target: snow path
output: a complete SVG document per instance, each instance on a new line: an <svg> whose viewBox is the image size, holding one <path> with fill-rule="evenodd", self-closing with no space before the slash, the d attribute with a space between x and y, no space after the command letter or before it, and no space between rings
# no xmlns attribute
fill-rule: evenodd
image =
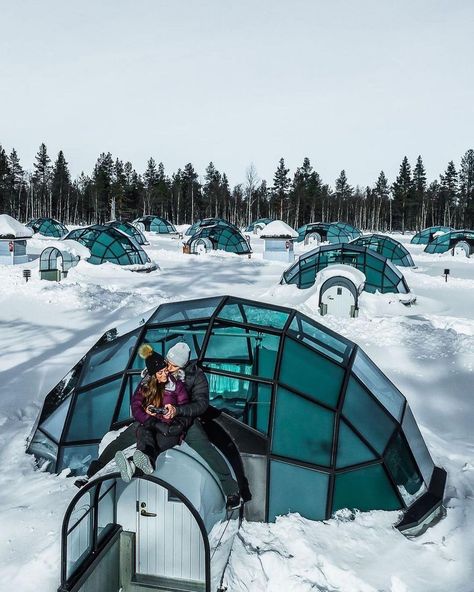
<svg viewBox="0 0 474 592"><path fill-rule="evenodd" d="M276 287L285 265L262 261L263 242L253 238L253 259L213 254L197 257L182 255L178 240L149 237L152 245L144 247L162 269L148 274L134 273L109 265L95 267L82 263L60 284L38 280L37 261L13 268L0 265L0 467L0 591L33 592L54 592L59 584L60 527L65 510L76 489L68 478L35 471L32 457L24 453L25 443L46 395L107 329L142 314L168 300L195 298L227 293L293 306L361 345L408 399L436 463L448 469L447 517L420 537L409 541L392 527L398 513L372 512L354 515L345 511L327 522L312 522L296 514L279 518L275 524L245 523L234 543L226 580L229 592L251 591L400 592L473 592L474 524L474 410L473 401L474 331L474 260L424 254L418 245L409 245L406 237L394 237L407 244L418 268L403 270L411 288L418 296L417 304L409 308L378 295L362 294L360 318L352 320L318 316L307 301L311 291L299 291L290 286ZM21 275L23 267L32 269L32 279L26 284ZM446 283L442 274L447 266L452 272ZM41 238L34 241L40 253Z"/></svg>

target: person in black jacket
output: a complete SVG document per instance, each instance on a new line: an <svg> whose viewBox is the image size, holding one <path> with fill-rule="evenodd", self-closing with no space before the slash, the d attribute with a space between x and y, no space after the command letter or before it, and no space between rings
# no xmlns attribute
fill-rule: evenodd
<svg viewBox="0 0 474 592"><path fill-rule="evenodd" d="M198 418L206 411L209 405L209 387L207 379L202 369L198 366L196 361L190 361L190 349L183 341L170 348L166 356L168 370L178 378L183 381L190 398L190 403L176 407L167 404L168 413L164 415L165 419L179 418L183 423L186 429L185 442L191 447L203 458L218 477L223 491L226 496L226 504L228 509L235 509L240 506L241 498L238 485L233 477L227 464L221 455L210 442L205 431ZM136 444L136 421L123 431L103 450L98 459L91 462L86 477L76 480L75 484L79 487L86 484L90 478L107 465L114 457L117 452Z"/></svg>

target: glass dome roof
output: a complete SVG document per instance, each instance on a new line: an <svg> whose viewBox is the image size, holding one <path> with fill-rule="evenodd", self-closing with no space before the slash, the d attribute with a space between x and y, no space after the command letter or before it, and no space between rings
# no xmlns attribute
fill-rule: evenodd
<svg viewBox="0 0 474 592"><path fill-rule="evenodd" d="M317 273L332 264L344 264L353 266L363 272L366 277L365 292L398 293L406 294L410 292L409 288L403 275L390 260L371 249L350 243L348 244L322 245L305 253L283 273L281 283L294 284L303 289L308 288L315 283Z"/></svg>
<svg viewBox="0 0 474 592"><path fill-rule="evenodd" d="M120 230L135 239L136 242L140 245L147 245L149 244L142 232L135 226L131 223L127 221L121 221L115 220L104 223L107 226L111 226Z"/></svg>
<svg viewBox="0 0 474 592"><path fill-rule="evenodd" d="M450 227L444 226L432 226L422 230L413 236L411 240L411 244L428 244L434 238L434 234L439 232L440 233L445 233L449 232L454 229Z"/></svg>
<svg viewBox="0 0 474 592"><path fill-rule="evenodd" d="M68 228L60 222L52 218L44 217L31 220L25 225L29 227L36 233L39 233L45 236L60 238L64 236L68 233Z"/></svg>
<svg viewBox="0 0 474 592"><path fill-rule="evenodd" d="M306 224L297 229L298 235L299 235L295 242L300 242L304 241L305 237L309 234L313 232L318 234L323 242L327 240L327 234L330 224L328 223L317 222L313 223Z"/></svg>
<svg viewBox="0 0 474 592"><path fill-rule="evenodd" d="M427 253L444 253L455 247L458 242L466 242L472 247L474 247L474 230L456 230L448 232L437 237L427 244L424 250Z"/></svg>
<svg viewBox="0 0 474 592"><path fill-rule="evenodd" d="M250 254L252 251L246 239L238 229L232 226L217 223L203 225L188 239L187 243L192 253L197 252L197 246L201 244L210 249L217 250L222 250L237 254Z"/></svg>
<svg viewBox="0 0 474 592"><path fill-rule="evenodd" d="M82 474L97 455L98 444L105 433L131 422L130 399L141 378L144 362L138 355L138 347L145 342L164 355L176 342L185 341L191 349L191 358L198 360L208 377L213 416L224 418L239 451L261 460L260 473L248 474L250 490L266 491L262 502L265 521L292 510L310 519L327 519L340 508L411 510L421 500L432 509L436 501L431 491L435 467L406 399L358 346L295 310L225 296L160 305L147 320L128 333L107 332L56 387L47 396L28 449L50 472L59 472L69 466L73 474Z"/></svg>
<svg viewBox="0 0 474 592"><path fill-rule="evenodd" d="M357 245L370 248L381 255L389 259L395 264L400 266L413 267L414 263L411 255L403 244L388 236L376 234L362 236L351 241L351 245Z"/></svg>
<svg viewBox="0 0 474 592"><path fill-rule="evenodd" d="M235 230L239 231L239 229L232 223L220 218L208 218L199 220L192 225L186 230L185 235L190 236L194 235L201 227L206 226L218 226L229 227Z"/></svg>
<svg viewBox="0 0 474 592"><path fill-rule="evenodd" d="M270 218L261 218L254 221L249 225L245 228L245 232L253 232L254 229L256 225L266 225L272 222L274 220Z"/></svg>
<svg viewBox="0 0 474 592"><path fill-rule="evenodd" d="M330 223L327 233L327 239L330 243L334 244L350 242L352 240L361 236L362 232L357 228L349 224L342 222Z"/></svg>
<svg viewBox="0 0 474 592"><path fill-rule="evenodd" d="M134 224L142 223L146 231L154 232L160 234L176 234L177 230L173 224L167 220L158 216L148 215L134 220Z"/></svg>
<svg viewBox="0 0 474 592"><path fill-rule="evenodd" d="M75 240L87 247L91 254L87 261L93 264L101 264L107 261L118 265L127 266L146 266L147 271L152 269L150 258L138 243L130 236L120 230L109 225L93 225L88 227L73 230L63 239L70 239Z"/></svg>

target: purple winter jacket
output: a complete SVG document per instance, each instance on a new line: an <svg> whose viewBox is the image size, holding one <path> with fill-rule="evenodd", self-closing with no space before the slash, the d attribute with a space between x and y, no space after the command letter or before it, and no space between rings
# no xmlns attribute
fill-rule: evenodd
<svg viewBox="0 0 474 592"><path fill-rule="evenodd" d="M176 406L187 404L189 401L189 396L183 383L170 375L163 396L162 406L169 404ZM165 419L161 416L152 416L146 413L144 409L144 396L142 387L142 383L140 383L134 393L132 399L131 404L132 414L135 420L142 424L143 424L150 418L169 424L174 420Z"/></svg>

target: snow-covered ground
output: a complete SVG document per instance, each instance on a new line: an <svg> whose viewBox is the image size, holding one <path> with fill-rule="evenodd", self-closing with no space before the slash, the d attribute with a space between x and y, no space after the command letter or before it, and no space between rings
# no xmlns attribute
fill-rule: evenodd
<svg viewBox="0 0 474 592"><path fill-rule="evenodd" d="M106 329L137 316L165 301L221 294L231 294L294 306L361 345L408 398L436 464L447 468L446 518L419 538L409 540L393 528L398 513L377 511L354 515L343 511L327 522L313 522L296 515L280 517L275 524L244 523L234 543L225 583L230 592L298 591L353 592L474 592L474 404L474 260L442 255L425 255L421 245L409 245L409 237L394 236L408 247L418 267L403 272L417 299L416 305L406 308L394 298L363 293L359 319L320 317L311 304L310 291L299 291L292 286L276 286L286 264L262 260L263 242L253 236L253 258L215 254L196 256L182 255L180 241L147 234L151 245L143 247L162 269L147 274L135 273L111 265L93 266L82 262L60 283L40 281L37 273L38 259L22 266L0 266L0 592L55 592L59 583L60 527L66 507L77 490L69 478L35 471L33 458L25 453L25 443L46 395ZM37 235L29 243L30 252L41 252L42 239ZM21 274L24 267L32 269L32 279L26 284ZM451 268L447 283L443 275L443 269Z"/></svg>

